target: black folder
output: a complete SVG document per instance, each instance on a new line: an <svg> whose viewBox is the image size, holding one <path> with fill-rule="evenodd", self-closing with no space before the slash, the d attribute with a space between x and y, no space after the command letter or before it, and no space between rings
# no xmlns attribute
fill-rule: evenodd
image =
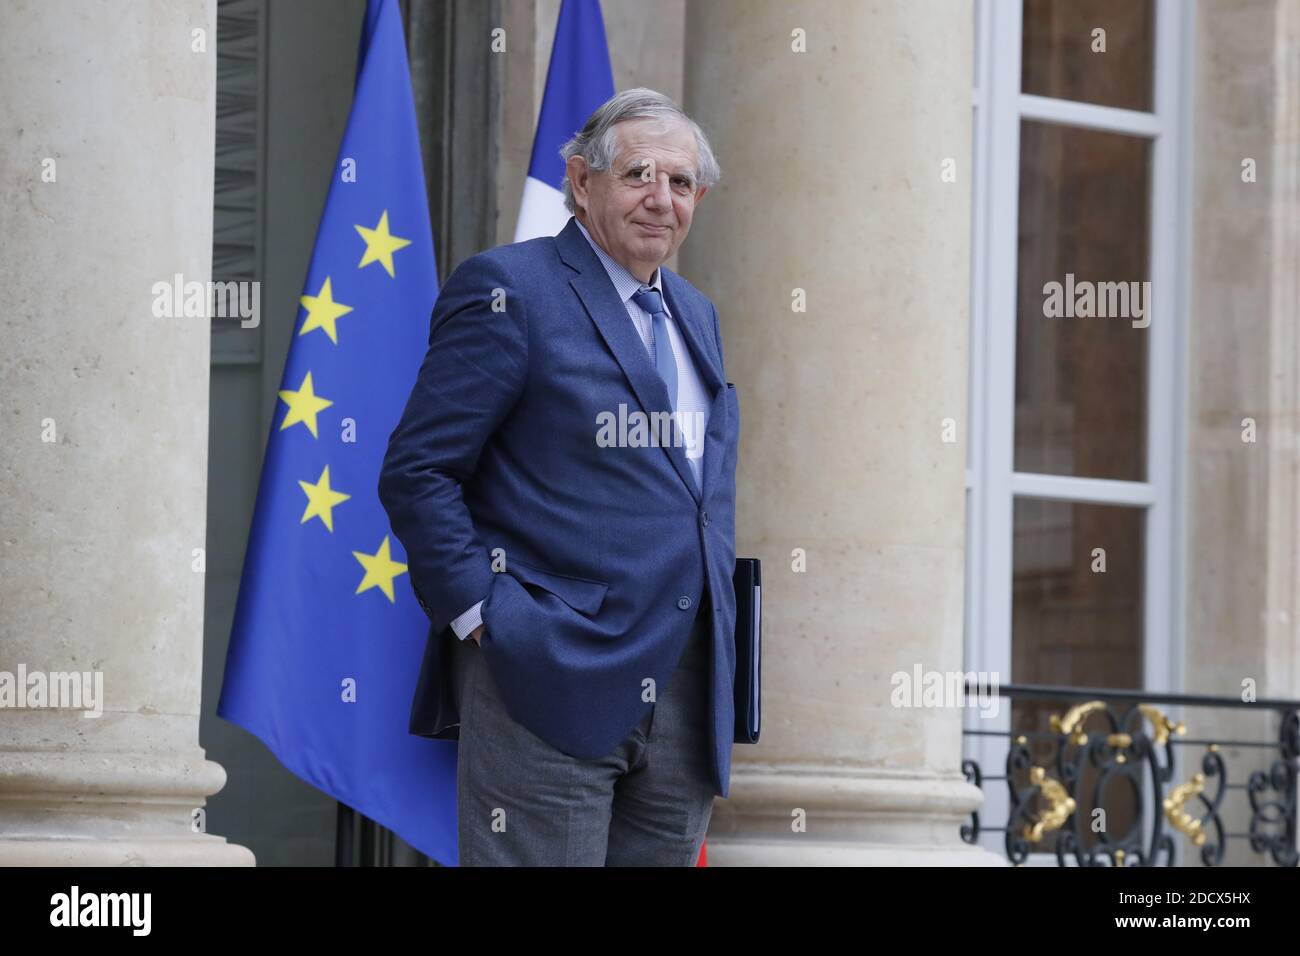
<svg viewBox="0 0 1300 956"><path fill-rule="evenodd" d="M737 607L735 630L736 667L734 686L735 720L735 743L758 743L760 724L760 703L761 569L760 560L755 558L737 558L733 580Z"/></svg>

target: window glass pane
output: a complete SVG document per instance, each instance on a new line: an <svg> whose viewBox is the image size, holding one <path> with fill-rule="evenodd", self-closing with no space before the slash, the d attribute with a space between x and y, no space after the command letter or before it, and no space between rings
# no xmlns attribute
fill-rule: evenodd
<svg viewBox="0 0 1300 956"><path fill-rule="evenodd" d="M1021 123L1015 433L1015 467L1017 471L1143 481L1146 470L1147 343L1150 301L1148 239L1150 142L1139 137L1026 121Z"/></svg>
<svg viewBox="0 0 1300 956"><path fill-rule="evenodd" d="M1017 683L1133 688L1142 686L1143 546L1144 510L1140 508L1017 497L1013 514L1013 562L1012 679ZM1104 572L1093 567L1104 558Z"/></svg>
<svg viewBox="0 0 1300 956"><path fill-rule="evenodd" d="M1023 0L1022 89L1024 93L1151 112L1155 17L1153 0L1089 0L1085 3L1062 0Z"/></svg>

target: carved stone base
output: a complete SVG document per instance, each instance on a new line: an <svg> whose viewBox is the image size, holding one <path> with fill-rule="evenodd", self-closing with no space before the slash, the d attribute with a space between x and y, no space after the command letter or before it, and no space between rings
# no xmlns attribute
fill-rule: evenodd
<svg viewBox="0 0 1300 956"><path fill-rule="evenodd" d="M707 841L708 864L720 866L1008 866L1005 858L960 841L959 829L982 800L981 792L958 775L932 775L875 769L794 765L741 765L733 767L730 798L716 801Z"/></svg>

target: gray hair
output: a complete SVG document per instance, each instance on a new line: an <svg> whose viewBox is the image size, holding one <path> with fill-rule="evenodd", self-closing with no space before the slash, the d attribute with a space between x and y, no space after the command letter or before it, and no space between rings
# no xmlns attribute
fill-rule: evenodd
<svg viewBox="0 0 1300 956"><path fill-rule="evenodd" d="M608 100L593 112L581 130L561 148L560 153L566 164L571 156L580 154L591 170L609 170L616 152L615 126L621 122L637 119L656 119L666 128L671 122L682 122L693 132L697 147L697 168L695 176L697 187L712 187L720 179L721 171L707 138L697 123L666 95L646 88L633 88L617 94ZM576 212L571 185L567 173L562 184L564 206L571 213Z"/></svg>

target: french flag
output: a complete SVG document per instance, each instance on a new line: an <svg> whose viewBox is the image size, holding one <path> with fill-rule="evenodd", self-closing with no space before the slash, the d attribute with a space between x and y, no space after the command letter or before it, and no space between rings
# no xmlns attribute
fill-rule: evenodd
<svg viewBox="0 0 1300 956"><path fill-rule="evenodd" d="M540 113L514 241L559 234L571 214L564 208L561 187L565 174L565 166L560 154L561 147L579 131L592 113L615 93L603 19L598 0L562 0Z"/></svg>

